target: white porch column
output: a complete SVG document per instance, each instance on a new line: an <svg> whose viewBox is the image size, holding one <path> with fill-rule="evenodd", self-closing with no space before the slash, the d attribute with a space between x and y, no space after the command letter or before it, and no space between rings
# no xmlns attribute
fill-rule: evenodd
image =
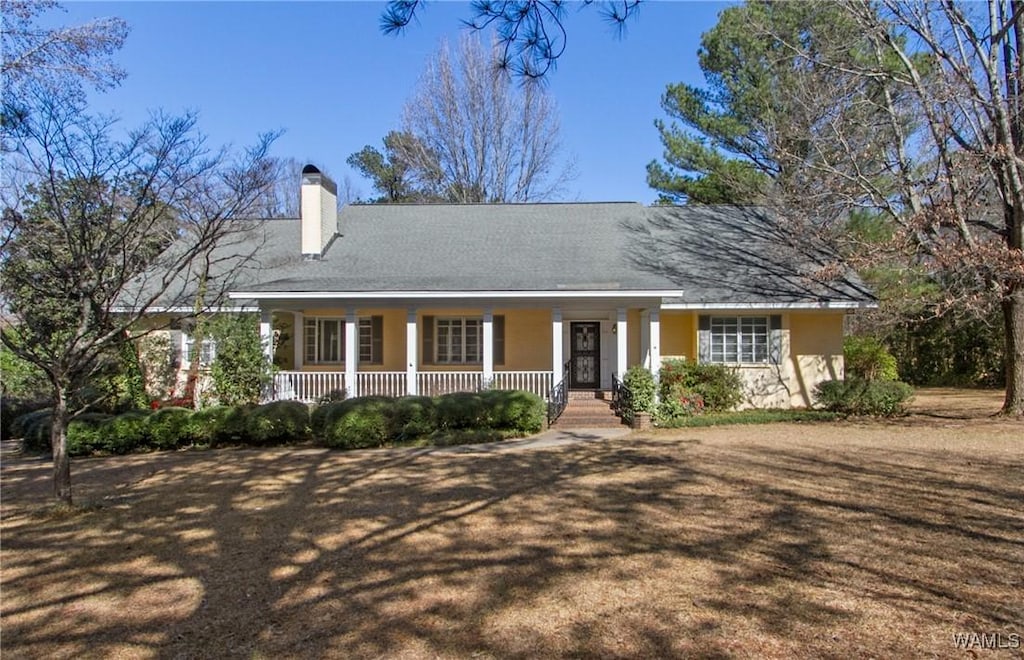
<svg viewBox="0 0 1024 660"><path fill-rule="evenodd" d="M293 340L294 362L294 369L297 371L303 367L305 339L304 330L304 316L303 312L295 311L293 314Z"/></svg>
<svg viewBox="0 0 1024 660"><path fill-rule="evenodd" d="M261 308L260 315L259 332L264 355L269 363L273 364L274 350L272 319L272 314L271 310Z"/></svg>
<svg viewBox="0 0 1024 660"><path fill-rule="evenodd" d="M562 377L563 363L563 341L562 318L562 312L560 307L553 307L551 312L552 320L552 360L553 382L557 384Z"/></svg>
<svg viewBox="0 0 1024 660"><path fill-rule="evenodd" d="M407 394L412 395L418 394L417 372L418 356L417 317L417 312L416 308L412 307L407 309L406 336L406 345L407 349L406 386Z"/></svg>
<svg viewBox="0 0 1024 660"><path fill-rule="evenodd" d="M346 309L345 332L345 385L348 397L359 397L357 378L358 350L359 341L356 311L353 306Z"/></svg>
<svg viewBox="0 0 1024 660"><path fill-rule="evenodd" d="M641 312L641 328L640 332L641 348L641 364L644 368L651 369L650 350L650 312L646 310Z"/></svg>
<svg viewBox="0 0 1024 660"><path fill-rule="evenodd" d="M658 383L661 363L660 348L660 309L652 309L650 312L649 329L650 335L650 349L651 365L650 369L654 377L655 382ZM657 401L657 388L655 391L655 401Z"/></svg>
<svg viewBox="0 0 1024 660"><path fill-rule="evenodd" d="M617 308L617 319L615 328L616 334L616 377L621 381L627 369L627 355L628 351L627 332L627 313L625 308Z"/></svg>
<svg viewBox="0 0 1024 660"><path fill-rule="evenodd" d="M482 370L483 386L488 388L493 379L494 367L493 342L493 308L487 306L483 313L483 326L482 330L483 352Z"/></svg>

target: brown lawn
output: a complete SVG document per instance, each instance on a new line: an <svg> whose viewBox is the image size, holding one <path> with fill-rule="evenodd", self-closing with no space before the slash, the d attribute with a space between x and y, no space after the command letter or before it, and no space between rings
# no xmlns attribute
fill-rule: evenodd
<svg viewBox="0 0 1024 660"><path fill-rule="evenodd" d="M964 657L952 642L954 633L1000 633L1004 647L1024 633L1024 437L1021 424L987 418L999 405L998 394L937 391L917 397L917 414L901 421L795 424L683 430L546 448L363 451L343 453L311 448L186 452L77 460L73 469L78 502L91 506L86 513L60 516L42 509L49 491L49 464L30 457L5 457L2 468L2 651L5 658L151 657L176 658L521 657ZM1022 648L975 652L982 657L1022 656Z"/></svg>

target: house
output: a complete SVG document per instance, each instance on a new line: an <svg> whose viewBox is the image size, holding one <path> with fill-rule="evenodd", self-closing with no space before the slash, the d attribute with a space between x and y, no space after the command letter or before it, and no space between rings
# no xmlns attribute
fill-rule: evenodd
<svg viewBox="0 0 1024 660"><path fill-rule="evenodd" d="M335 184L311 165L301 175L301 219L262 221L254 241L255 268L231 287L232 303L259 313L266 347L278 366L272 397L313 401L333 390L345 389L349 396L431 394L488 387L528 389L544 397L561 383L570 390L605 390L632 365L643 364L656 373L662 360L670 357L737 365L746 386L746 405L761 407L809 406L818 381L843 377L843 316L875 301L857 278L824 279L833 254L788 238L762 210L731 207L645 207L636 203L558 203L482 205L350 205L337 212Z"/></svg>

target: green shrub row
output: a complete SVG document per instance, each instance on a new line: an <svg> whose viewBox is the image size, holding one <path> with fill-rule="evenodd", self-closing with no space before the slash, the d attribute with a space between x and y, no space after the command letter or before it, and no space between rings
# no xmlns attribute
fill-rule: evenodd
<svg viewBox="0 0 1024 660"><path fill-rule="evenodd" d="M434 398L413 396L397 398L362 397L326 404L316 409L312 416L313 433L324 441L327 446L337 448L359 448L378 447L390 444L404 444L426 438L433 444L449 444L450 436L480 440L492 440L514 435L523 435L541 431L545 417L545 404L539 396L525 391L490 390L478 393L453 393Z"/></svg>
<svg viewBox="0 0 1024 660"><path fill-rule="evenodd" d="M905 413L905 405L914 392L908 384L899 381L883 380L866 380L853 378L848 380L831 380L822 382L815 388L814 397L817 405L826 410L847 415L865 415L891 417Z"/></svg>
<svg viewBox="0 0 1024 660"><path fill-rule="evenodd" d="M306 405L292 401L281 401L258 406L236 407L218 406L195 411L189 409L171 407L154 410L134 410L114 416L101 413L84 413L70 422L67 435L68 451L72 457L100 453L121 454L144 450L164 450L193 445L243 444L270 445L306 439L309 434L309 412ZM51 410L45 409L21 416L12 423L12 435L23 438L27 449L38 451L50 451Z"/></svg>
<svg viewBox="0 0 1024 660"><path fill-rule="evenodd" d="M147 450L167 450L187 446L211 446L228 444L269 445L305 440L312 434L330 447L343 448L379 447L388 444L405 444L425 439L432 444L494 440L537 432L543 427L546 406L541 398L526 391L495 391L475 393L456 393L435 398L411 396L399 398L365 397L330 403L315 408L311 414L305 404L293 401L280 401L257 406L218 406L194 411L184 408L167 407L156 410L135 410L115 416L101 413L88 413L78 416L69 424L67 440L69 455L76 456L102 453L119 454ZM50 451L51 410L44 409L19 416L12 424L12 436L24 438L26 449L38 451Z"/></svg>

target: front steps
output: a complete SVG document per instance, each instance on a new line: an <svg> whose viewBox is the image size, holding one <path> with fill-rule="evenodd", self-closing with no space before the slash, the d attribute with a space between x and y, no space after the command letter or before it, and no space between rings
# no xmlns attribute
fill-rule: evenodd
<svg viewBox="0 0 1024 660"><path fill-rule="evenodd" d="M551 427L553 429L584 428L622 428L621 419L615 415L611 408L611 391L570 391L567 407Z"/></svg>

